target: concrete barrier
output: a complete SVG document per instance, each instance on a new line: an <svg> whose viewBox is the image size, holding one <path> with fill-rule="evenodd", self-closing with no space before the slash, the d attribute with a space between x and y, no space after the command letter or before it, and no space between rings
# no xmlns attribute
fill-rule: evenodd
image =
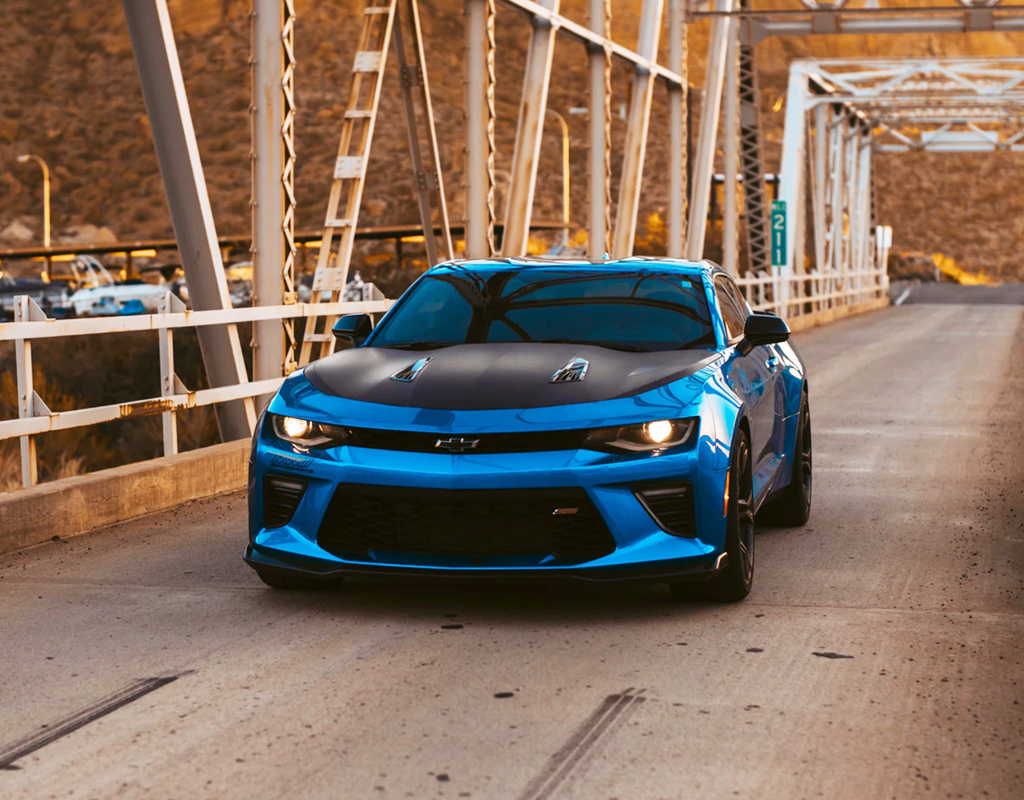
<svg viewBox="0 0 1024 800"><path fill-rule="evenodd" d="M0 554L47 542L55 537L65 538L147 514L172 508L188 501L243 489L246 483L249 442L242 440L51 482L34 487L0 495Z"/></svg>

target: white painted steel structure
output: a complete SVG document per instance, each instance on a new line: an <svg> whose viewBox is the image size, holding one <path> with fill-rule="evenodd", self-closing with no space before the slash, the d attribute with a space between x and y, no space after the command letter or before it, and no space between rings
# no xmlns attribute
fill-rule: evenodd
<svg viewBox="0 0 1024 800"><path fill-rule="evenodd" d="M202 330L247 322L257 323L270 320L289 320L354 313L381 314L391 307L393 301L385 299L333 303L295 304L209 311L188 311L176 296L168 292L162 300L159 314L64 320L49 319L38 305L28 297L17 297L14 322L0 324L0 342L11 341L15 344L19 413L18 419L0 421L0 440L20 438L22 445L22 474L24 487L37 483L37 469L33 436L48 432L68 429L128 418L161 414L164 456L178 452L176 411L194 407L244 401L251 403L255 397L274 393L285 379L281 376L200 390L189 390L176 375L174 369L173 330L192 327ZM53 413L33 388L32 342L36 340L132 331L155 331L159 338L161 396L154 398L99 407Z"/></svg>
<svg viewBox="0 0 1024 800"><path fill-rule="evenodd" d="M466 256L476 258L495 254L495 21L497 1L523 15L532 27L501 252L521 255L528 239L553 55L562 37L584 45L589 62L589 253L631 254L644 178L644 158L656 81L668 87L670 157L667 254L702 258L719 135L725 132L727 268L742 270L737 236L748 229L748 272L737 277L753 306L792 316L876 298L887 288L884 267L892 233L874 224L871 197L872 153L905 150L1021 149L1024 145L1024 66L1012 59L998 65L897 62L798 62L790 77L779 195L789 210L786 252L781 265L766 266L764 165L760 153L754 47L767 36L859 32L1024 30L1024 7L966 3L951 7L857 9L805 0L803 9L751 9L747 0L643 0L636 49L611 38L612 0L590 0L586 24L562 15L560 0L466 0ZM0 339L16 342L20 419L0 421L0 440L21 437L24 484L35 483L34 434L148 413L164 415L164 452L176 451L175 410L216 402L224 439L248 436L256 416L252 398L268 395L297 363L291 321L384 310L390 301L295 303L294 261L295 83L294 0L253 0L253 236L256 308L230 310L213 222L165 0L123 0L144 95L193 306L199 310L187 313L168 295L159 315L70 321L45 320L28 298L19 298L17 322L0 325ZM161 338L161 397L109 407L52 413L32 387L31 346L33 339L151 329ZM373 119L392 30L401 39L399 7L410 30L412 59L399 61L425 232L432 241L431 209L440 209L441 228L434 254L451 250L425 64L415 0L368 0L362 23L369 32L354 62L355 81L374 73L369 103L349 101L345 125ZM688 21L704 17L713 19L700 128L687 192L686 39ZM617 58L634 70L616 214L611 201L611 64ZM172 330L197 325L211 389L190 393L173 374ZM335 252L329 242L320 255L320 273L335 269L331 292L344 290L351 241ZM343 134L335 182L364 176L370 136L354 157ZM248 382L235 325L254 322L255 381ZM362 186L347 195L344 220L357 219ZM747 226L740 226L736 174L742 174ZM348 229L338 217L333 189L326 227ZM659 41L667 22L669 63L658 64ZM804 254L807 230L813 239L812 258ZM329 329L315 334L330 344Z"/></svg>

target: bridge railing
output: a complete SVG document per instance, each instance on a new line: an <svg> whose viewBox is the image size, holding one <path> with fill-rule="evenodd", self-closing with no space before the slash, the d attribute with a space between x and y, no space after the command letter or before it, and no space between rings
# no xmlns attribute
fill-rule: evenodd
<svg viewBox="0 0 1024 800"><path fill-rule="evenodd" d="M858 270L843 272L820 272L814 271L803 274L777 275L762 273L740 277L736 280L752 309L756 311L770 311L786 318L825 311L839 307L861 304L885 296L888 291L888 274L883 268Z"/></svg>
<svg viewBox="0 0 1024 800"><path fill-rule="evenodd" d="M160 300L158 312L153 314L58 320L49 318L30 297L16 297L14 322L0 324L0 341L12 341L15 347L19 417L0 421L0 441L17 438L21 440L22 485L27 487L37 483L37 464L33 435L93 425L122 419L161 415L164 456L178 452L176 411L269 394L276 391L284 379L276 378L198 390L187 389L174 372L173 331L179 329L291 318L307 318L355 313L384 313L395 302L387 299L309 304L305 303L208 311L188 311L175 295L168 292ZM160 396L131 402L57 412L51 411L33 387L32 344L36 340L153 330L159 338Z"/></svg>
<svg viewBox="0 0 1024 800"><path fill-rule="evenodd" d="M160 301L158 314L63 320L50 319L30 297L16 297L14 322L0 324L0 341L11 341L15 344L19 417L0 421L0 441L20 438L22 482L27 487L38 482L34 435L92 425L123 419L162 415L163 454L172 455L178 452L176 411L275 393L284 378L276 378L198 390L186 388L174 372L173 330L291 318L307 318L355 313L384 313L393 303L392 299L257 307L210 311L188 311L170 291ZM53 413L32 386L32 342L37 340L150 330L158 335L161 396L116 404ZM886 295L889 282L884 268L840 273L811 273L779 276L764 273L736 279L754 310L770 310L787 318L863 303Z"/></svg>

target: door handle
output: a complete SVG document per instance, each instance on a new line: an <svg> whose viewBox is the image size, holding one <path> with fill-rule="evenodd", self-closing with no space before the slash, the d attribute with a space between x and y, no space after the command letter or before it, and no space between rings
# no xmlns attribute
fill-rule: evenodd
<svg viewBox="0 0 1024 800"><path fill-rule="evenodd" d="M778 357L772 356L766 360L765 364L770 370L774 372L778 366L779 362Z"/></svg>

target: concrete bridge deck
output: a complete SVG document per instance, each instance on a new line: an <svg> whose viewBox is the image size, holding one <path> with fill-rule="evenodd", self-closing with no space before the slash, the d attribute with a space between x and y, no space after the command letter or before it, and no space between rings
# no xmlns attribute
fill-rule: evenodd
<svg viewBox="0 0 1024 800"><path fill-rule="evenodd" d="M760 529L756 589L741 605L672 604L661 587L493 587L353 581L336 593L283 594L264 589L240 559L245 537L244 496L232 494L1 559L0 581L0 749L11 755L47 734L83 725L0 770L0 797L344 798L760 798L1019 797L1024 769L1024 306L933 304L922 294L909 303L797 335L810 369L816 457L816 507L806 529ZM140 678L177 678L139 688Z"/></svg>

